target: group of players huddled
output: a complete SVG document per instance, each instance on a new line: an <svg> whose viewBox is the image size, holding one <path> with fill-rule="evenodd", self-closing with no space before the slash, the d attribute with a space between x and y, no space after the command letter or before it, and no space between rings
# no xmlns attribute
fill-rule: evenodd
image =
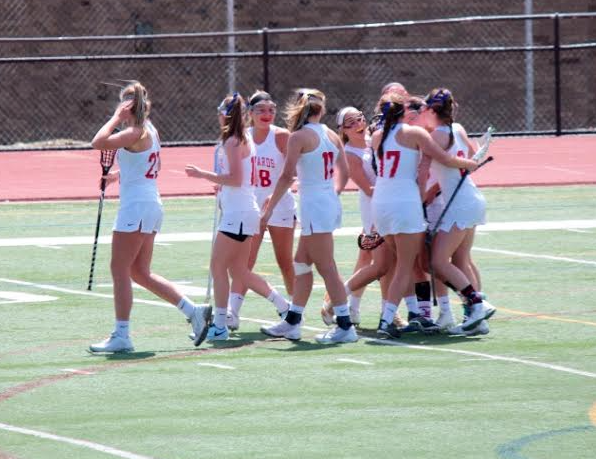
<svg viewBox="0 0 596 459"><path fill-rule="evenodd" d="M449 89L435 88L425 97L412 97L399 82L385 85L370 123L358 107L343 107L336 115L337 132L320 122L326 111L324 94L316 89L297 89L284 108L286 129L274 125L278 107L269 93L259 90L245 100L238 92L227 96L216 109L221 130L215 172L188 165L186 175L215 183L221 214L213 244L210 269L213 279L215 307L194 304L169 281L150 271L155 234L160 230L163 212L156 181L160 167L159 135L149 120L150 102L145 88L135 80L121 89L120 103L111 119L99 130L91 144L98 149L116 149L119 169L104 177L108 183L120 181L120 206L113 230L111 271L113 279L116 320L114 331L105 341L89 346L92 352L124 352L133 350L129 329L133 281L178 307L191 323L194 343L225 340L240 327L240 310L248 288L267 299L275 306L280 322L260 329L267 336L299 341L304 311L313 287L313 264L325 282L326 293L321 315L329 330L314 337L319 344L357 342L361 297L366 286L379 279L382 299L377 337L393 340L408 332L472 335L489 333L488 320L496 310L483 301L480 274L470 255L476 226L485 222L485 201L466 171L474 171L479 165L474 156L479 146L454 119L457 105ZM352 276L343 283L335 262L333 232L341 226L342 207L339 197L350 177L359 189L362 224L358 256ZM274 289L265 279L253 272L264 232L268 231L290 301ZM448 287L457 292L464 304L463 320L457 326L451 309ZM440 312L433 321L431 295L438 300ZM402 298L408 310L407 322L397 311ZM294 254L294 231L299 224L301 234ZM299 212L291 189L297 180Z"/></svg>

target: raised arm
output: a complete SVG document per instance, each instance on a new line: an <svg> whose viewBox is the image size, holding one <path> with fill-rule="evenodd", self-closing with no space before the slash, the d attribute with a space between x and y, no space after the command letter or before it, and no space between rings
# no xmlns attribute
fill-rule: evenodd
<svg viewBox="0 0 596 459"><path fill-rule="evenodd" d="M139 139L143 132L143 128L130 126L120 132L118 129L123 120L131 116L130 109L133 103L131 100L120 103L112 116L100 129L94 137L91 143L92 147L99 150L112 150L120 148L127 148L135 144Z"/></svg>
<svg viewBox="0 0 596 459"><path fill-rule="evenodd" d="M478 163L472 160L450 155L441 148L431 137L429 133L422 129L416 129L415 132L417 142L421 152L442 164L448 167L455 168L466 169L473 172L478 167Z"/></svg>

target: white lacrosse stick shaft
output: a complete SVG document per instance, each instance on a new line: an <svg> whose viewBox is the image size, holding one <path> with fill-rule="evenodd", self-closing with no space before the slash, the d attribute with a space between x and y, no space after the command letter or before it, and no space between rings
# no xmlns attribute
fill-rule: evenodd
<svg viewBox="0 0 596 459"><path fill-rule="evenodd" d="M219 191L215 195L215 201L214 210L212 231L211 248L211 257L213 257L213 247L214 245L219 217ZM207 291L206 292L205 303L210 303L211 299L211 293L212 289L213 279L210 267L211 263L210 263L208 271ZM219 154L222 146L221 143L218 143L215 148L214 153L214 171L217 175L219 172Z"/></svg>

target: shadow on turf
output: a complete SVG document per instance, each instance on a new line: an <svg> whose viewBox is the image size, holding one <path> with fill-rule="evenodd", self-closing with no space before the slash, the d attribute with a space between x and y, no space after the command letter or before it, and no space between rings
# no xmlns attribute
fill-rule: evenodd
<svg viewBox="0 0 596 459"><path fill-rule="evenodd" d="M97 357L104 357L106 360L123 361L139 360L151 358L156 356L156 352L151 351L131 352L105 353L95 353L90 351L86 351L92 356Z"/></svg>
<svg viewBox="0 0 596 459"><path fill-rule="evenodd" d="M367 341L366 344L379 346L393 343L397 343L413 345L447 345L457 343L472 342L470 343L481 341L484 337L478 336L471 337L460 335L432 334L427 335L420 333L403 333L400 338L396 340L389 339L387 340L380 340L376 334L376 329L359 329L358 332L360 336L371 339L376 341Z"/></svg>

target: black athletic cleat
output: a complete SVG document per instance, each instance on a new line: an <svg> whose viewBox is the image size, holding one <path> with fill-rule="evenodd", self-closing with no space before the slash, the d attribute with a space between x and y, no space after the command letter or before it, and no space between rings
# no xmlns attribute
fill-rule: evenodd
<svg viewBox="0 0 596 459"><path fill-rule="evenodd" d="M408 324L409 325L400 330L403 333L407 333L418 332L426 334L434 334L440 332L440 327L431 320L426 318L419 314L408 312Z"/></svg>
<svg viewBox="0 0 596 459"><path fill-rule="evenodd" d="M378 328L376 333L377 333L378 338L383 339L399 339L401 336L400 330L392 323L388 324L386 321L380 320Z"/></svg>

